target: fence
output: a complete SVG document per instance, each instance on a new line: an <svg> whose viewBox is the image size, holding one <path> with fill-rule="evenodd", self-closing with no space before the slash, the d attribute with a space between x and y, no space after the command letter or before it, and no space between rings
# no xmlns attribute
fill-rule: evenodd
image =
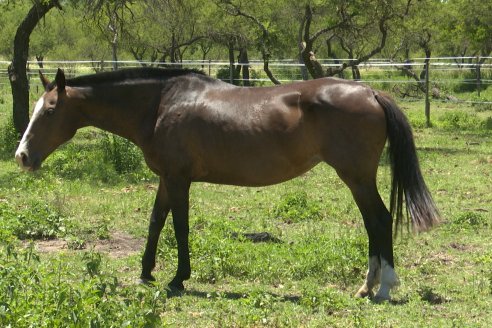
<svg viewBox="0 0 492 328"><path fill-rule="evenodd" d="M437 57L428 59L424 58L414 58L405 62L395 62L385 59L373 59L361 64L354 68L360 77L359 81L370 85L376 88L393 92L397 97L409 100L422 97L423 91L427 90L426 98L434 97L434 101L462 101L476 103L492 103L492 98L488 92L484 97L484 92L492 83L492 57ZM249 85L259 86L272 85L263 70L263 61L253 60L248 63L236 63L232 68L229 62L212 60L200 61L185 61L178 63L167 63L128 61L43 61L43 72L48 75L54 75L58 67L63 68L68 76L73 76L93 73L97 71L112 70L115 66L122 68L149 66L179 67L200 69L209 75L236 84L242 84L246 82L235 73L239 67L248 67L250 72ZM305 75L305 66L297 61L288 59L269 62L270 69L280 82L285 83L302 80ZM32 86L39 87L39 81L37 77L38 63L31 60L28 64L28 73ZM344 62L349 62L349 59L327 59L318 61L324 70L337 68ZM0 84L8 84L7 61L0 61ZM352 69L347 68L339 77L353 79ZM466 94L463 99L459 99L455 94Z"/></svg>

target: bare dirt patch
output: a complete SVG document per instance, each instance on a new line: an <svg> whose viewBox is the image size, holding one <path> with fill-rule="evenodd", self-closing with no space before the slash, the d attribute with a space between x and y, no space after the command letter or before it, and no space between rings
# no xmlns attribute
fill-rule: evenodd
<svg viewBox="0 0 492 328"><path fill-rule="evenodd" d="M54 253L62 251L76 252L85 249L93 249L98 252L104 253L113 258L122 258L139 253L143 248L144 242L144 238L137 238L123 232L117 231L110 234L110 238L105 240L99 240L91 242L87 242L84 246L76 250L70 249L69 248L67 241L60 239L40 241L35 241L34 246L36 250L42 253Z"/></svg>
<svg viewBox="0 0 492 328"><path fill-rule="evenodd" d="M140 252L144 244L144 238L137 238L125 233L116 231L109 236L111 237L107 240L103 240L99 241L94 244L94 249L100 252L107 253L110 257L117 258L121 258L136 254Z"/></svg>

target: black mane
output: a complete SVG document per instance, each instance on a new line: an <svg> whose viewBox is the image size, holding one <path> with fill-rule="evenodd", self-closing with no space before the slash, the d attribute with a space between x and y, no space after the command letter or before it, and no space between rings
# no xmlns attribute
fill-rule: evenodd
<svg viewBox="0 0 492 328"><path fill-rule="evenodd" d="M205 75L202 71L191 69L167 69L151 67L143 67L141 68L132 68L94 74L81 76L69 79L66 80L66 85L75 87L80 86L87 86L99 84L115 83L134 80L145 79L168 79L174 77L190 74L194 74Z"/></svg>

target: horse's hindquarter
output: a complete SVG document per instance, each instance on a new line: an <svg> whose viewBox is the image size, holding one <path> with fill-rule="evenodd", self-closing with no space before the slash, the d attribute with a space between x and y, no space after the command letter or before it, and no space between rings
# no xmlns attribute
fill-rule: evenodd
<svg viewBox="0 0 492 328"><path fill-rule="evenodd" d="M358 179L375 178L379 161L386 139L386 120L383 110L376 100L372 89L360 83L356 82L330 78L321 83L316 96L316 104L321 135L322 145L322 159L335 168L339 174L348 174Z"/></svg>
<svg viewBox="0 0 492 328"><path fill-rule="evenodd" d="M343 135L352 130L350 119L361 115L340 103L344 99L325 95L332 92L330 85L333 81L320 80L268 88L239 88L219 83L208 85L201 93L197 93L193 101L176 101L161 119L166 140L158 143L164 145L165 161L169 166L175 165L183 167L168 168L188 173L193 181L204 181L218 183L255 186L272 184L282 182L302 174L324 159L332 165L340 163L340 158L333 157L334 149L341 146L348 147L352 135ZM343 148L337 152L344 152Z"/></svg>

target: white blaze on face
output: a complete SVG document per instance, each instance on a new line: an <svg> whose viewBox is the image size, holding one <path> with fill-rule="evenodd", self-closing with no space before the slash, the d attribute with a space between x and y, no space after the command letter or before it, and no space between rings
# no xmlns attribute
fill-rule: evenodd
<svg viewBox="0 0 492 328"><path fill-rule="evenodd" d="M27 128L21 140L17 150L16 149L15 157L17 161L21 167L24 167L22 160L22 156L21 155L22 153L27 154L27 144L29 140L31 127L33 123L40 114L42 109L44 105L44 94L38 101L35 106L31 119Z"/></svg>

